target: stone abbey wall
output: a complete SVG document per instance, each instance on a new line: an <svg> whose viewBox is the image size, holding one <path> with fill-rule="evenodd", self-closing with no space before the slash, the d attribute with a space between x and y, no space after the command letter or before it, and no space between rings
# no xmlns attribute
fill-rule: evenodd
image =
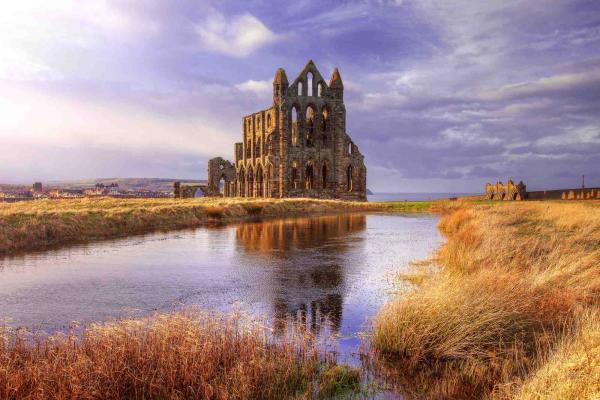
<svg viewBox="0 0 600 400"><path fill-rule="evenodd" d="M487 183L485 189L484 199L489 200L577 200L583 200L600 199L600 188L556 189L558 190L534 191L528 192L525 185L522 181L515 185L510 179L505 186L500 180L494 185Z"/></svg>
<svg viewBox="0 0 600 400"><path fill-rule="evenodd" d="M366 200L366 169L363 156L346 131L346 113L343 97L344 87L339 71L335 68L328 83L323 78L311 59L296 78L290 84L283 69L277 69L273 83L273 101L271 107L242 117L242 141L234 144L234 163L219 158L209 161L209 195L223 195L227 197L264 197L268 198L305 197L356 200ZM219 170L212 169L211 165L218 165Z"/></svg>
<svg viewBox="0 0 600 400"><path fill-rule="evenodd" d="M527 199L536 200L552 199L559 200L583 200L600 199L600 188L580 188L576 189L565 189L527 192Z"/></svg>
<svg viewBox="0 0 600 400"><path fill-rule="evenodd" d="M521 181L516 185L510 178L505 185L500 181L498 181L494 184L486 183L485 187L485 191L484 198L488 200L516 200L514 201L524 200L526 197L526 185Z"/></svg>

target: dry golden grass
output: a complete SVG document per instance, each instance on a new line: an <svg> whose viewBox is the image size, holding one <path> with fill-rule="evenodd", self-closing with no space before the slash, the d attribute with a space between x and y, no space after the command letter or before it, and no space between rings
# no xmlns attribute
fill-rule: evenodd
<svg viewBox="0 0 600 400"><path fill-rule="evenodd" d="M231 220L254 216L280 216L301 215L350 211L370 211L386 208L381 205L369 203L336 201L332 200L290 199L277 200L263 199L226 199L222 198L186 199L123 199L102 198L98 199L82 199L46 200L12 203L0 203L0 254L28 250L41 249L51 246L71 244L143 233L160 230L167 230L196 227L211 221L220 220Z"/></svg>
<svg viewBox="0 0 600 400"><path fill-rule="evenodd" d="M484 395L507 396L506 387L512 388L511 396L519 393L518 386L532 374L544 374L543 367L549 356L565 341L578 340L572 333L582 317L590 312L598 312L598 296L600 292L600 202L524 202L518 203L453 205L444 211L438 227L449 239L434 257L442 268L428 276L417 290L396 297L384 306L375 320L373 332L373 346L385 360L382 364L387 375L394 371L404 375L404 388L413 394L444 398L479 398ZM580 393L573 393L571 398L582 398L591 388L579 387ZM556 386L570 385L567 378ZM585 332L591 332L599 326L595 324Z"/></svg>
<svg viewBox="0 0 600 400"><path fill-rule="evenodd" d="M378 211L401 212L417 212L428 211L435 203L425 202L397 202L375 203L309 199L253 199L231 198L165 199L136 199L87 198L79 199L44 200L12 203L0 203L0 255L14 252L41 249L53 246L73 244L158 231L197 227L212 221L231 221L251 217L268 217L310 215L346 212Z"/></svg>
<svg viewBox="0 0 600 400"><path fill-rule="evenodd" d="M573 334L568 336L563 339L557 349L544 364L527 379L516 393L516 398L520 400L551 400L555 399L568 400L595 399L600 398L600 315L589 313L582 316L577 325Z"/></svg>
<svg viewBox="0 0 600 400"><path fill-rule="evenodd" d="M157 315L148 319L123 321L88 327L81 336L69 335L56 335L50 338L25 340L19 334L0 331L0 398L5 399L265 399L310 398L322 391L329 395L356 389L359 382L355 371L345 368L343 375L332 361L332 355L322 350L313 337L303 331L291 329L287 337L280 339L273 338L270 331L258 322L234 315L228 316L190 311L166 315Z"/></svg>

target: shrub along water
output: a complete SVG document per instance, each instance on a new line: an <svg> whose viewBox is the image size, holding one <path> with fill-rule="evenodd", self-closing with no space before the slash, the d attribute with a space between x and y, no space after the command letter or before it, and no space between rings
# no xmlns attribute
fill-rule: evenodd
<svg viewBox="0 0 600 400"><path fill-rule="evenodd" d="M249 217L282 217L325 214L344 212L384 211L397 212L416 212L429 210L433 203L425 202L401 202L375 203L309 199L253 199L231 198L165 199L134 199L86 198L79 199L43 200L12 203L0 203L0 255L14 252L43 249L51 246L66 245L104 239L114 238L163 230L170 230L196 227L217 221L234 221Z"/></svg>
<svg viewBox="0 0 600 400"><path fill-rule="evenodd" d="M230 221L247 217L265 217L303 215L355 211L370 211L384 209L389 207L370 203L304 199L234 199L214 198L192 199L133 199L91 198L85 199L44 200L13 203L0 203L0 255L12 252L41 249L51 246L81 243L93 240L112 238L157 231L196 227L212 221Z"/></svg>
<svg viewBox="0 0 600 400"><path fill-rule="evenodd" d="M311 398L315 395L333 396L358 390L358 373L353 369L336 367L333 354L317 343L314 337L299 328L291 328L285 338L274 338L264 324L235 314L229 316L195 311L188 311L138 320L126 320L88 327L79 335L55 335L48 338L28 339L22 334L0 329L0 398L5 399L264 399Z"/></svg>
<svg viewBox="0 0 600 400"><path fill-rule="evenodd" d="M599 311L600 275L600 204L596 202L525 202L505 204L455 204L444 211L438 227L449 239L432 260L442 268L412 281L422 283L414 290L400 294L384 305L374 322L372 342L382 373L400 380L406 394L439 398L480 398L484 395L499 398L581 399L600 394L598 379L600 363L588 363L584 360L598 359L600 340L598 320L588 316ZM546 380L555 378L552 390L540 390ZM575 374L568 371L583 365L588 369ZM573 360L570 364L560 360Z"/></svg>

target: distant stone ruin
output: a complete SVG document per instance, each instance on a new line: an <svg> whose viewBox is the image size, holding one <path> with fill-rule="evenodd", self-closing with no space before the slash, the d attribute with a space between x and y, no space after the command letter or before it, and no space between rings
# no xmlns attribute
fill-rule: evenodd
<svg viewBox="0 0 600 400"><path fill-rule="evenodd" d="M521 181L515 185L512 180L508 180L505 186L500 180L495 184L486 183L485 188L484 199L489 200L511 200L516 201L528 199L529 200L583 200L600 199L600 188L559 189L555 190L537 191L527 192L525 184Z"/></svg>
<svg viewBox="0 0 600 400"><path fill-rule="evenodd" d="M521 181L515 185L513 181L509 179L505 186L501 181L497 181L495 185L489 184L491 183L486 183L485 190L485 199L490 200L505 200L518 201L522 200L526 198L526 185Z"/></svg>
<svg viewBox="0 0 600 400"><path fill-rule="evenodd" d="M527 198L531 200L538 200L549 199L560 200L558 199L567 200L589 200L596 199L600 200L600 188L578 188L576 189L564 189L543 191L539 191L531 192L527 193Z"/></svg>
<svg viewBox="0 0 600 400"><path fill-rule="evenodd" d="M232 197L235 192L235 185L236 173L235 166L230 162L219 157L209 160L208 165L208 185L206 195L209 196L215 196Z"/></svg>
<svg viewBox="0 0 600 400"><path fill-rule="evenodd" d="M182 184L178 181L173 183L173 198L187 198L202 197L206 197L209 190L207 185L198 185Z"/></svg>

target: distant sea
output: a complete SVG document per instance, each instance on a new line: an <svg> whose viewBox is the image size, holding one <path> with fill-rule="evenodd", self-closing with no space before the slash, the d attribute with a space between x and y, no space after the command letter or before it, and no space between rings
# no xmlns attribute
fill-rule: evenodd
<svg viewBox="0 0 600 400"><path fill-rule="evenodd" d="M368 201L378 202L389 201L424 201L448 198L454 197L469 196L477 195L479 193L455 193L449 192L447 193L376 193L367 196Z"/></svg>

